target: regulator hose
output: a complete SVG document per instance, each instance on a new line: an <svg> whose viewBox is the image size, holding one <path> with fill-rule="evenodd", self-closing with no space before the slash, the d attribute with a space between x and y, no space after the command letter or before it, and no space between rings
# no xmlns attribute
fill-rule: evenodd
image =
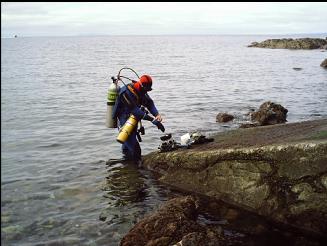
<svg viewBox="0 0 327 246"><path fill-rule="evenodd" d="M126 85L122 79L121 78L127 79L133 82L133 83L137 82L135 80L131 79L128 77L120 75L120 73L124 70L130 70L136 75L138 79L140 78L138 74L137 75L136 71L131 68L127 67L124 67L120 69L117 76L117 79L120 81L126 86Z"/></svg>
<svg viewBox="0 0 327 246"><path fill-rule="evenodd" d="M130 70L136 75L138 79L140 78L136 71L131 68L127 67L124 67L120 69L117 76L117 81L121 81L126 87L126 85L122 79L120 78L123 78L131 81L131 82L135 83L138 82L128 77L120 75L120 73L124 70ZM136 135L138 139L139 142L142 142L142 137L141 139L140 132L142 136L143 135L145 134L144 126L143 128L142 124L140 119L139 123L139 127L140 127L137 131Z"/></svg>

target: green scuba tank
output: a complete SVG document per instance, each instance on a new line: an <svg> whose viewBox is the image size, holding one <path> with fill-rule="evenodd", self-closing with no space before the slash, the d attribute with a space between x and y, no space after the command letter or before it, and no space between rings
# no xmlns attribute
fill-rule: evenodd
<svg viewBox="0 0 327 246"><path fill-rule="evenodd" d="M112 78L111 78L113 81L109 87L107 97L107 103L106 122L106 127L109 128L117 128L117 118L114 119L112 116L113 109L119 92L120 87L119 86L117 83L118 81L113 76Z"/></svg>

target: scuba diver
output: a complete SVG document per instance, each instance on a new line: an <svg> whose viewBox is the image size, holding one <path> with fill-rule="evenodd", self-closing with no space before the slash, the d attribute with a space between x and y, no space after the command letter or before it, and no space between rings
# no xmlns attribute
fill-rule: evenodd
<svg viewBox="0 0 327 246"><path fill-rule="evenodd" d="M152 78L148 75L142 75L137 82L132 79L132 83L123 86L120 90L112 111L112 118L118 118L118 125L120 132L124 131L124 127L134 125L130 132L126 131L126 136L123 140L119 140L119 135L116 141L122 143L122 150L125 160L133 160L140 168L142 165L141 154L141 150L139 142L137 139L139 133L137 129L137 123L141 120L146 120L150 121L164 133L165 129L161 122L162 122L162 118L157 109L153 101L147 93L152 90ZM145 108L147 108L154 117L150 116Z"/></svg>

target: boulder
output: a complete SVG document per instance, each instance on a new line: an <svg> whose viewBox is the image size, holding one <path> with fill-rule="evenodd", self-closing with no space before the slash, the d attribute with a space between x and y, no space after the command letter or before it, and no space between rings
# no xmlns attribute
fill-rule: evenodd
<svg viewBox="0 0 327 246"><path fill-rule="evenodd" d="M222 123L230 121L234 119L234 116L226 113L219 113L216 117L216 122Z"/></svg>
<svg viewBox="0 0 327 246"><path fill-rule="evenodd" d="M259 110L251 114L251 119L252 121L256 121L261 126L268 125L272 125L286 122L286 119L288 110L279 104L274 103L270 101L268 101L264 103L259 107Z"/></svg>
<svg viewBox="0 0 327 246"><path fill-rule="evenodd" d="M327 41L326 39L316 38L302 38L296 39L288 38L284 38L282 39L268 39L259 43L260 42L253 42L247 47L249 47L269 48L274 49L326 49Z"/></svg>
<svg viewBox="0 0 327 246"><path fill-rule="evenodd" d="M196 222L197 217L198 215L196 199L191 196L186 196L184 197L174 198L165 203L160 209L151 215L149 215L136 224L122 239L120 245L123 246L152 246L181 245L219 245L218 241L222 240L221 230L211 230Z"/></svg>
<svg viewBox="0 0 327 246"><path fill-rule="evenodd" d="M320 65L321 67L326 68L327 68L327 59L325 59Z"/></svg>

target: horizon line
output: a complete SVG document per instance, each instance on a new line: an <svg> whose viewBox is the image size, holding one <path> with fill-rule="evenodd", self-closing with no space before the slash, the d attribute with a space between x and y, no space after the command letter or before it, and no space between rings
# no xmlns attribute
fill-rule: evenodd
<svg viewBox="0 0 327 246"><path fill-rule="evenodd" d="M96 37L127 36L264 36L271 35L275 36L278 35L282 36L289 35L327 35L327 32L317 32L313 33L291 33L287 34L283 33L277 34L268 33L264 34L86 34L66 35L30 35L20 36L16 34L12 36L4 36L0 38L23 38L54 37Z"/></svg>

